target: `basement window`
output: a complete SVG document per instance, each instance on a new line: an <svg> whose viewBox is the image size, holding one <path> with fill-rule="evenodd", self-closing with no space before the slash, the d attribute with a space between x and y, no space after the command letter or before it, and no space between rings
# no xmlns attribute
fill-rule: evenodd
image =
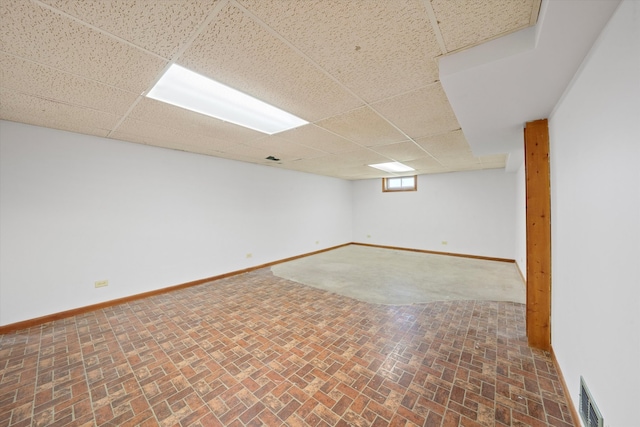
<svg viewBox="0 0 640 427"><path fill-rule="evenodd" d="M382 184L383 192L411 191L417 191L417 176L410 176L406 177L398 177L382 178Z"/></svg>

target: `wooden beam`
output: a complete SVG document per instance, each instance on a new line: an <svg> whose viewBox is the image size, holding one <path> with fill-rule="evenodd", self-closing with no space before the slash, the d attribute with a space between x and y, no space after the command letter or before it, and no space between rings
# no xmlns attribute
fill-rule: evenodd
<svg viewBox="0 0 640 427"><path fill-rule="evenodd" d="M548 125L547 119L527 122L524 133L525 145L526 194L527 280L526 326L529 346L547 351L551 350L551 331L550 327L551 307L551 247L549 141Z"/></svg>

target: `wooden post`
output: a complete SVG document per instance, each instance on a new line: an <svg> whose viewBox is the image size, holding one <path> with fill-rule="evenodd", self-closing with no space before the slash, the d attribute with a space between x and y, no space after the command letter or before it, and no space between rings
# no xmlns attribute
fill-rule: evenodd
<svg viewBox="0 0 640 427"><path fill-rule="evenodd" d="M526 325L529 346L547 351L551 350L551 331L550 327L551 305L551 232L549 146L549 136L547 119L527 122L524 133L525 145L526 195L527 282Z"/></svg>

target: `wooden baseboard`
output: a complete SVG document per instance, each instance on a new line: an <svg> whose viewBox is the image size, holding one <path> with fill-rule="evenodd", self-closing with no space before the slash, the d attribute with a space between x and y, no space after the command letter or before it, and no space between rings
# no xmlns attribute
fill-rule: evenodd
<svg viewBox="0 0 640 427"><path fill-rule="evenodd" d="M278 264L317 254L353 244L363 246L382 248L432 254L452 256L477 259L515 263L515 260L500 258L432 251L417 249L352 242L312 252L271 262L202 279L138 294L60 312L51 314L6 325L0 327L0 334L6 334L17 330L24 329L50 322L125 303L157 295L182 289L233 276L246 273Z"/></svg>
<svg viewBox="0 0 640 427"><path fill-rule="evenodd" d="M474 255L445 252L408 248L391 246L353 242L352 244L361 246L374 247L378 248L398 250L414 252L432 254L468 258L503 262L515 263L514 259L499 258L495 257L490 257Z"/></svg>
<svg viewBox="0 0 640 427"><path fill-rule="evenodd" d="M559 364L552 346L551 345L550 350L551 358L560 379L567 402L570 411L573 419L573 423L575 427L581 427L580 417L571 397L571 394L561 370Z"/></svg>
<svg viewBox="0 0 640 427"><path fill-rule="evenodd" d="M275 265L328 251L349 245L352 243L346 243L340 245L271 262L206 278L142 293L77 308L47 315L40 317L0 326L0 334L5 334L58 320L117 305L145 298L190 287L233 276L250 272Z"/></svg>

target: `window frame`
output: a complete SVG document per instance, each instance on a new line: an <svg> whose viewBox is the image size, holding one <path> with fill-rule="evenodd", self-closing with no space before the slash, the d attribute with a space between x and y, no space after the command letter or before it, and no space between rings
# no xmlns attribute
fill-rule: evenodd
<svg viewBox="0 0 640 427"><path fill-rule="evenodd" d="M417 175L411 176L404 176L400 177L396 176L392 177L386 177L382 178L382 192L400 192L413 191L417 191L418 186L418 182ZM413 187L401 187L397 189L390 189L388 185L388 180L402 179L404 178L413 178Z"/></svg>

